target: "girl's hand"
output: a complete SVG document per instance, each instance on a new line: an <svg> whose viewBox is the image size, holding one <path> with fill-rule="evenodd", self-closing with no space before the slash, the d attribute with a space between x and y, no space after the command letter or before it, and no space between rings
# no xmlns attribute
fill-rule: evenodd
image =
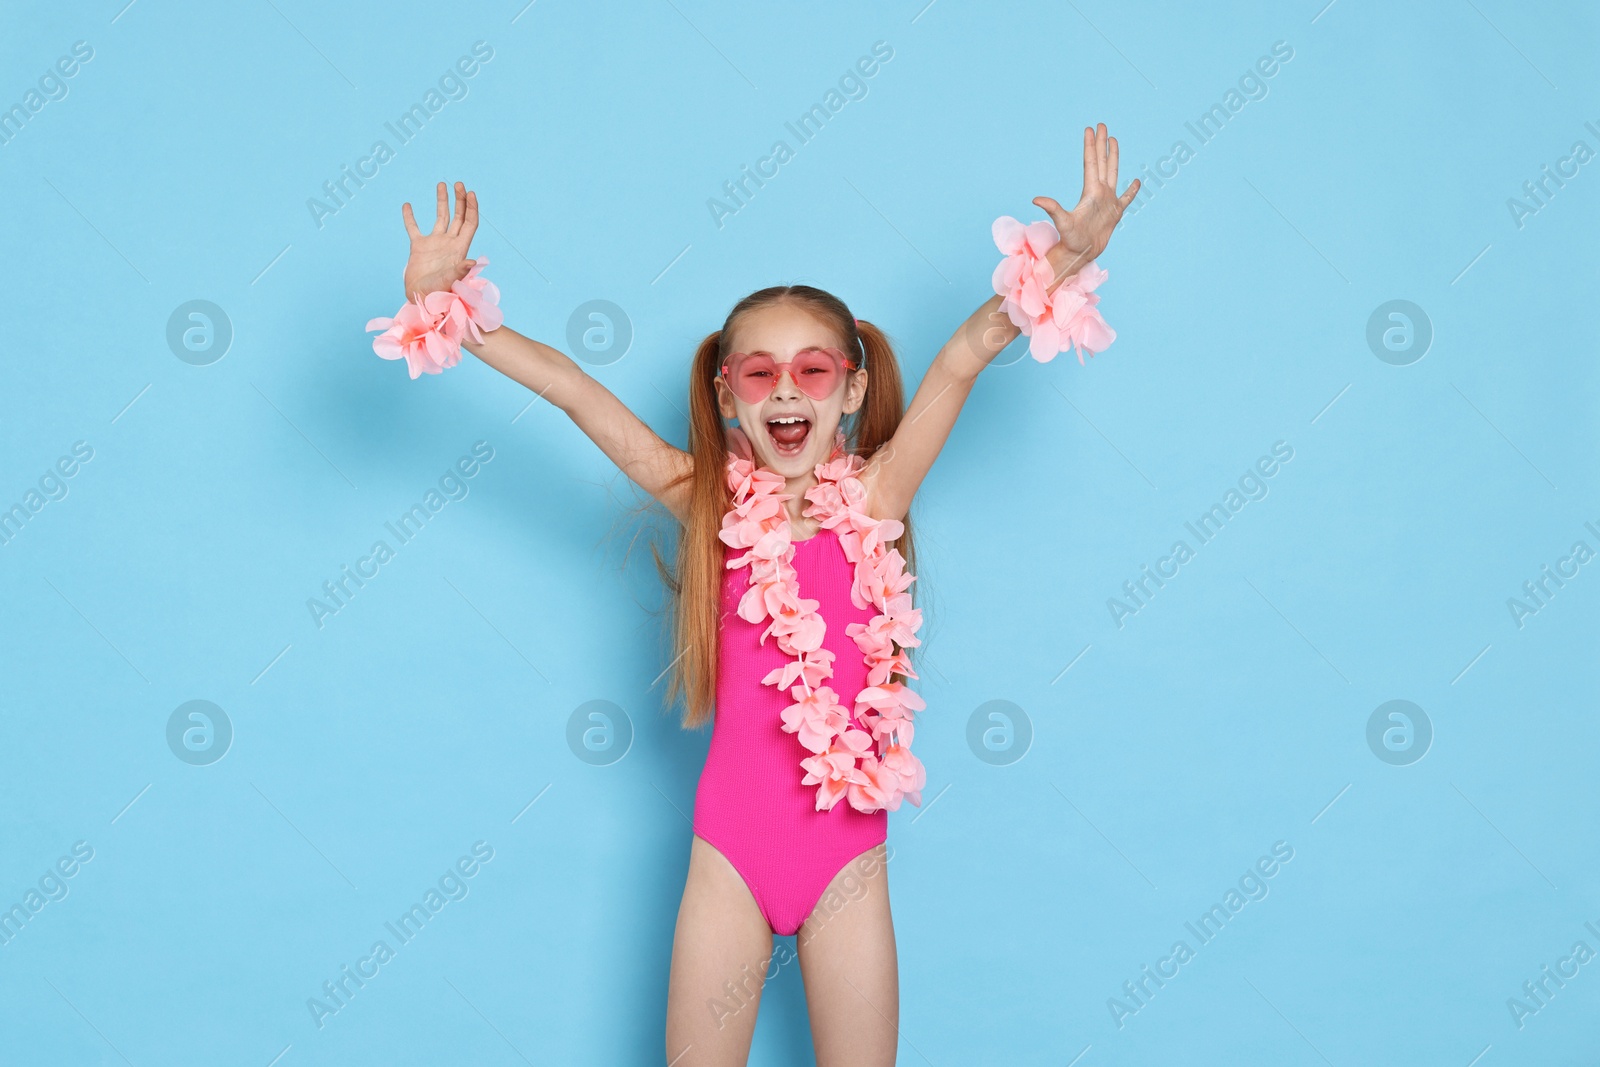
<svg viewBox="0 0 1600 1067"><path fill-rule="evenodd" d="M1140 187L1139 179L1133 180L1121 197L1117 197L1118 144L1114 137L1108 138L1106 126L1102 122L1096 129L1084 128L1084 184L1080 201L1071 212L1065 211L1058 202L1048 197L1038 197L1031 201L1050 215L1062 239L1045 254L1058 282L1065 280L1103 252L1115 227Z"/></svg>
<svg viewBox="0 0 1600 1067"><path fill-rule="evenodd" d="M476 194L466 190L462 182L455 183L456 207L452 216L446 184L441 181L437 187L437 208L435 225L431 233L422 234L417 225L409 202L402 205L402 217L411 241L410 253L403 277L406 298L450 289L451 285L468 274L473 263L466 255L478 223Z"/></svg>

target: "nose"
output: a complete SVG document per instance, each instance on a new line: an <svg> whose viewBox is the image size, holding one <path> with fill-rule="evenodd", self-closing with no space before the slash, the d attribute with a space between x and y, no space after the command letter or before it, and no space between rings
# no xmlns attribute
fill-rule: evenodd
<svg viewBox="0 0 1600 1067"><path fill-rule="evenodd" d="M773 394L788 398L798 397L800 391L791 373L792 361L774 363L778 376L773 387Z"/></svg>

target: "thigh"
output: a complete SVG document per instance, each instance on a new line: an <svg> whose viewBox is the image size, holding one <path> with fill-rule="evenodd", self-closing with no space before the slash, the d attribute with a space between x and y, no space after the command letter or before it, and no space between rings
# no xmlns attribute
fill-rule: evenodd
<svg viewBox="0 0 1600 1067"><path fill-rule="evenodd" d="M722 854L699 836L694 836L685 888L676 923L669 982L665 1061L674 1067L742 1067L747 1061L762 987L772 953L772 933L742 877Z"/></svg>
<svg viewBox="0 0 1600 1067"><path fill-rule="evenodd" d="M836 875L797 934L797 948L804 983L818 1067L892 1067L898 1040L898 983L897 960L888 893L885 845L879 845L855 858Z"/></svg>

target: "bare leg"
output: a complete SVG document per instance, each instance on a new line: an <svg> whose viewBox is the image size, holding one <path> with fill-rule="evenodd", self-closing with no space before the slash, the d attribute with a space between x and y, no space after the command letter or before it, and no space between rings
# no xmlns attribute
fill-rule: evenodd
<svg viewBox="0 0 1600 1067"><path fill-rule="evenodd" d="M855 858L836 875L797 935L797 946L810 1018L817 1067L893 1067L898 1039L898 982L897 959L887 884L886 845L880 845Z"/></svg>
<svg viewBox="0 0 1600 1067"><path fill-rule="evenodd" d="M669 982L665 1060L672 1067L743 1067L747 1063L763 983L772 953L772 932L745 883L728 859L697 834L692 840L689 870L676 924Z"/></svg>

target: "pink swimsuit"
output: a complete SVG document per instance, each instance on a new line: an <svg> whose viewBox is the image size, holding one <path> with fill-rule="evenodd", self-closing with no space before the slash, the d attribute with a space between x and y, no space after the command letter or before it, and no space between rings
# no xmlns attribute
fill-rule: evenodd
<svg viewBox="0 0 1600 1067"><path fill-rule="evenodd" d="M816 811L816 786L803 786L800 760L809 755L795 735L781 730L781 711L794 701L786 692L760 682L771 670L793 661L778 648L774 637L759 641L766 624L752 624L736 615L738 603L749 583L750 568L726 569L721 589L722 613L713 735L696 792L693 832L716 848L742 876L771 929L782 936L796 933L836 874L855 857L886 841L887 811L864 814L842 799L829 811ZM850 594L854 573L834 530L820 529L812 538L794 542L793 564L803 598L816 600L827 627L822 646L834 653L833 676L826 681L847 710L866 683L867 669L860 649L844 630L850 622L869 623L877 609L854 607ZM724 560L739 553L724 546ZM861 726L851 713L851 727Z"/></svg>

